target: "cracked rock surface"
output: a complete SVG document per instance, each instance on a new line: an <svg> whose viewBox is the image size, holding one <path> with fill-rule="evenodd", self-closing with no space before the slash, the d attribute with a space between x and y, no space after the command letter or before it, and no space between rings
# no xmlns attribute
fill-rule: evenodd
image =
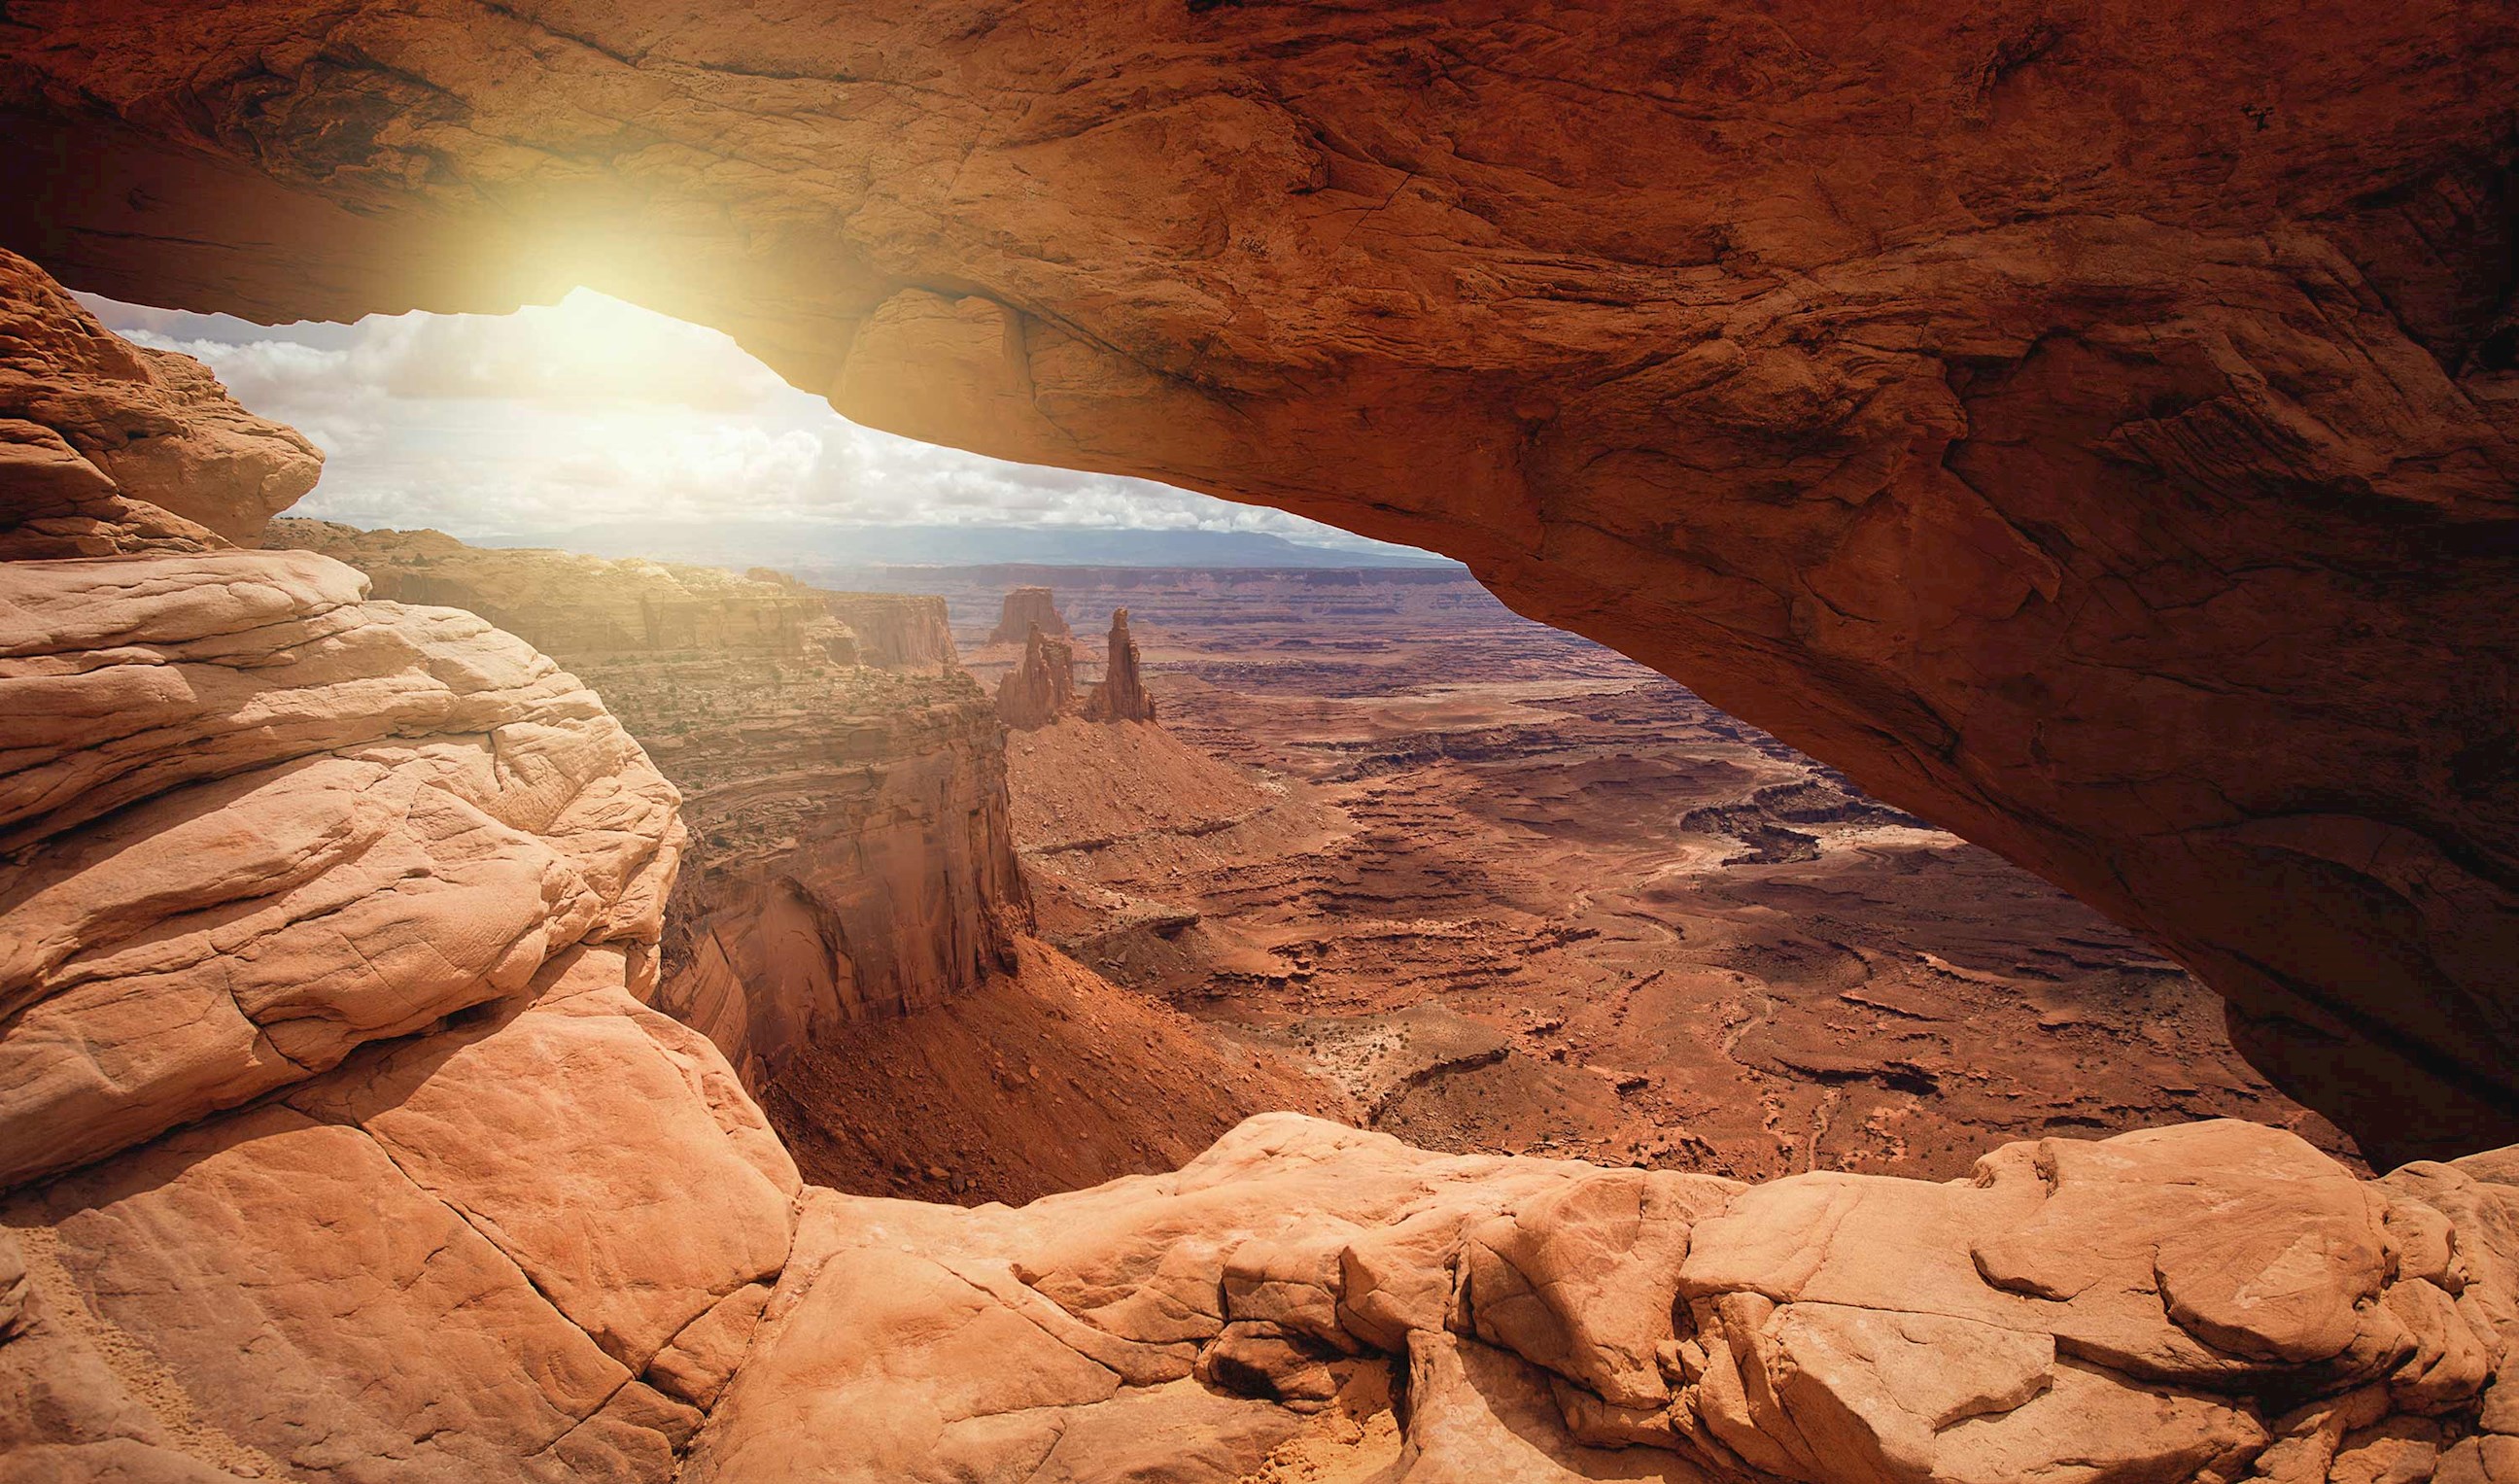
<svg viewBox="0 0 2519 1484"><path fill-rule="evenodd" d="M2417 1165L2363 1182L2290 1134L2239 1121L2003 1147L1954 1184L1816 1172L1752 1187L1715 1178L1517 1157L1443 1156L1314 1119L1280 1113L1251 1119L1176 1174L1130 1179L1012 1208L958 1210L815 1192L752 1353L692 1450L689 1479L1261 1479L1339 1409L1359 1369L1387 1368L1405 1401L1396 1435L1302 1450L1328 1477L1395 1480L2352 1480L2376 1452L2398 1459L2399 1478L2452 1477L2509 1447L2495 1382L2512 1357L2519 1199L2506 1161ZM1160 1472L1110 1440L1150 1429L1171 1445Z"/></svg>

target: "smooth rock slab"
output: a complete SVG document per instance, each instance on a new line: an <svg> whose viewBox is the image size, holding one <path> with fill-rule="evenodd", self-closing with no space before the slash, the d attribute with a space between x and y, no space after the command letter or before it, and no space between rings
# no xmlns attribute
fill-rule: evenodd
<svg viewBox="0 0 2519 1484"><path fill-rule="evenodd" d="M77 1305L100 1333L139 1352L202 1419L293 1473L375 1480L569 1479L565 1451L586 1444L614 1476L662 1480L670 1474L672 1452L665 1434L571 1437L615 1399L633 1376L537 1293L522 1272L455 1210L412 1183L369 1137L285 1109L262 1109L165 1140L90 1174L61 1180L6 1208L11 1226L45 1226L66 1290L45 1293L58 1310Z"/></svg>
<svg viewBox="0 0 2519 1484"><path fill-rule="evenodd" d="M221 552L0 564L0 835L18 853L0 880L0 1186L87 1162L168 1128L324 1071L363 1043L422 1030L446 1015L523 991L548 962L580 941L653 943L679 850L678 797L591 693L528 647L466 614L367 602L357 573L310 553Z"/></svg>

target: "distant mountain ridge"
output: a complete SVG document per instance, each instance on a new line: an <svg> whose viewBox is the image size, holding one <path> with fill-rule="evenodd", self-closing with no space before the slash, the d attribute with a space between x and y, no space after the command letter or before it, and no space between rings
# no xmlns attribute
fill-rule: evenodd
<svg viewBox="0 0 2519 1484"><path fill-rule="evenodd" d="M1412 548L1374 542L1351 547L1317 546L1258 532L1049 527L853 526L738 520L730 521L615 521L494 537L464 536L474 546L549 546L611 558L634 556L734 567L818 565L868 566L974 566L1000 565L1228 568L1453 568L1460 564Z"/></svg>

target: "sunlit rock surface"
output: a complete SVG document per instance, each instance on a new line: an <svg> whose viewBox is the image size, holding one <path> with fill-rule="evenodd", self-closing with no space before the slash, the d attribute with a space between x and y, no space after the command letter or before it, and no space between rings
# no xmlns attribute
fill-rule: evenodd
<svg viewBox="0 0 2519 1484"><path fill-rule="evenodd" d="M957 1211L815 1193L753 1352L697 1442L685 1476L702 1480L1054 1478L1496 1480L2156 1480L2453 1478L2511 1446L2495 1379L2511 1354L2519 1193L2495 1166L2419 1165L2364 1183L2290 1135L2238 1121L2002 1148L1954 1185L1816 1172L1751 1188L1715 1178L1532 1158L1433 1156L1381 1136L1284 1114L1251 1120L1175 1175L1125 1181L1010 1209ZM1399 1375L1405 1400L1397 1427L1357 1425Z"/></svg>
<svg viewBox="0 0 2519 1484"><path fill-rule="evenodd" d="M0 1475L16 1480L270 1478L668 1479L786 1258L800 1184L794 1166L713 1045L637 999L653 988L661 919L683 841L675 792L589 689L530 646L470 613L374 599L361 573L315 552L234 549L218 533L258 531L275 498L262 453L312 482L315 459L293 433L245 417L196 363L155 356L148 385L191 389L152 408L158 452L114 461L107 497L66 515L0 484L0 550L91 552L0 562ZM103 405L30 334L0 340L0 373L38 384L37 411ZM104 333L54 292L41 317L59 334Z"/></svg>
<svg viewBox="0 0 2519 1484"><path fill-rule="evenodd" d="M0 1043L0 1117L25 1133L1 1145L0 1180L75 1164L332 1067L362 1042L410 1033L467 1006L524 991L549 961L582 941L629 944L647 975L681 839L674 792L586 687L521 642L466 613L367 601L358 573L312 553L224 552L13 563L0 576L0 832L12 860L0 893L0 989L9 1015Z"/></svg>
<svg viewBox="0 0 2519 1484"><path fill-rule="evenodd" d="M1013 966L1012 934L1028 920L1009 831L998 727L986 695L954 666L940 601L864 595L877 625L842 625L816 590L683 564L473 547L432 532L363 532L324 522L282 520L270 541L305 545L359 566L384 590L462 605L515 630L590 684L682 792L692 841L668 912L656 1003L709 1034L756 1092L789 1057L845 1023L930 1008ZM926 637L930 608L943 651ZM913 621L886 629L882 614Z"/></svg>
<svg viewBox="0 0 2519 1484"><path fill-rule="evenodd" d="M2416 6L1941 3L1886 14L1836 1L1404 9L933 0L905 11L768 14L641 0L596 6L261 0L169 11L125 0L19 4L0 42L1 236L85 286L132 299L286 318L411 307L498 308L582 281L723 329L860 420L1005 457L1157 476L1457 554L1516 606L1612 643L1906 807L2026 864L2160 940L2226 996L2251 1058L2387 1159L2518 1138L2519 771L2508 715L2516 369L2506 115L2519 33L2497 0Z"/></svg>

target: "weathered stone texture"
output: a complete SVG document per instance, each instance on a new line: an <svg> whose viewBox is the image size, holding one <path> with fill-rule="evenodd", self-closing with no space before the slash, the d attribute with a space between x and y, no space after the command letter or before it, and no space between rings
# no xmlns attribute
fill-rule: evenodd
<svg viewBox="0 0 2519 1484"><path fill-rule="evenodd" d="M1165 478L1457 554L1514 605L1639 656L1893 802L1988 845L2155 937L2226 996L2247 1054L2388 1160L2518 1138L2519 780L2508 701L2519 356L2513 349L2508 115L2519 32L2505 4L1943 3L1887 14L1835 0L1365 8L933 0L903 12L752 13L682 6L257 0L167 12L122 0L21 3L0 42L0 107L14 111L0 235L87 288L271 316L507 305L577 279L732 332L784 375L865 422L1010 458Z"/></svg>

